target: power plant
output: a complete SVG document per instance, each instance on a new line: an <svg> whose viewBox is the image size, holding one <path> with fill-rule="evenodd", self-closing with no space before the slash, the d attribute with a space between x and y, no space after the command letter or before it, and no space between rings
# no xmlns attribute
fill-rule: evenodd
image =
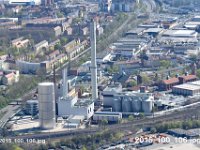
<svg viewBox="0 0 200 150"><path fill-rule="evenodd" d="M90 22L90 35L91 51L91 76L92 92L92 100L95 101L98 99L97 81L97 70L96 55L96 24L95 20L92 20L91 24Z"/></svg>
<svg viewBox="0 0 200 150"><path fill-rule="evenodd" d="M39 83L38 87L38 91L39 107L39 113L40 127L43 129L52 129L54 128L56 124L55 107L55 96L54 83L50 82L42 82L44 83Z"/></svg>
<svg viewBox="0 0 200 150"><path fill-rule="evenodd" d="M123 114L141 112L148 114L152 113L154 102L154 95L153 97L152 93L146 93L144 89L142 88L141 87L140 92L134 92L122 91L122 87L121 84L117 83L113 83L115 84L108 85L102 92L103 99L103 103L104 107L112 107L112 110L115 112L122 112Z"/></svg>

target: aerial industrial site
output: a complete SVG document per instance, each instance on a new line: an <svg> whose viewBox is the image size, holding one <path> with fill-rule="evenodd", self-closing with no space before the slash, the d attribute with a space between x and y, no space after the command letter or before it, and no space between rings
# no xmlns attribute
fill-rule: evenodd
<svg viewBox="0 0 200 150"><path fill-rule="evenodd" d="M194 0L0 0L0 150L119 150L195 150L200 149L200 38L200 0Z"/></svg>

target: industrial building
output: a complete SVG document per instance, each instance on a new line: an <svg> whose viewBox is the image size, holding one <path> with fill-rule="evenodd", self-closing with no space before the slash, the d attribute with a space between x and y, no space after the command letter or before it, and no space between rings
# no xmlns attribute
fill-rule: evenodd
<svg viewBox="0 0 200 150"><path fill-rule="evenodd" d="M56 123L55 102L55 96L54 83L48 82L42 82L44 83L39 83L38 87L38 91L39 109L39 113L40 127L43 129L51 129L55 128Z"/></svg>
<svg viewBox="0 0 200 150"><path fill-rule="evenodd" d="M176 46L181 46L179 45L183 46L182 44L185 43L184 46L191 45L194 46L198 43L198 39L197 37L198 33L194 30L180 29L175 29L177 30L173 29L175 30L166 30L159 39L159 43L165 44L169 45L173 43Z"/></svg>
<svg viewBox="0 0 200 150"><path fill-rule="evenodd" d="M39 109L38 102L39 104L38 100L28 100L27 102L26 100L25 109L26 114L34 116L35 115L39 112L39 111L38 107Z"/></svg>
<svg viewBox="0 0 200 150"><path fill-rule="evenodd" d="M122 118L122 113L118 112L95 112L93 116L93 121L99 122L97 121L107 120L109 122L117 122L121 120Z"/></svg>
<svg viewBox="0 0 200 150"><path fill-rule="evenodd" d="M118 83L113 83L115 84L108 85L102 92L103 99L103 103L104 107L112 107L113 111L116 112L121 112L124 114L128 114L132 113L137 112L151 113L153 108L154 99L153 95L149 93L145 93L145 91L137 92L123 92L122 89L121 85Z"/></svg>
<svg viewBox="0 0 200 150"><path fill-rule="evenodd" d="M166 80L162 80L159 84L159 90L163 90L168 91L166 90L171 90L172 88L173 87L177 85L182 84L189 82L195 81L197 80L197 76L195 75L190 74L190 76L188 73L184 73L186 74L181 76L177 75L175 76L177 77L168 78L168 76Z"/></svg>
<svg viewBox="0 0 200 150"><path fill-rule="evenodd" d="M57 102L57 106L58 114L59 117L74 115L79 115L84 116L85 119L87 119L91 118L94 113L94 101L85 99L79 100L77 95L75 92L73 96L69 95L68 90L67 72L67 71L66 67L63 71L63 78L62 97L59 98Z"/></svg>
<svg viewBox="0 0 200 150"><path fill-rule="evenodd" d="M75 98L69 97L67 99L63 99L61 98L57 101L58 115L58 116L62 117L65 116L76 115L80 115L84 116L85 119L87 119L91 118L94 113L94 102L90 100L78 100L78 97L73 97Z"/></svg>
<svg viewBox="0 0 200 150"><path fill-rule="evenodd" d="M106 12L110 12L112 3L112 0L99 0L99 4L100 10Z"/></svg>
<svg viewBox="0 0 200 150"><path fill-rule="evenodd" d="M129 12L134 10L135 2L134 0L112 0L111 11L113 12L118 11L125 12Z"/></svg>
<svg viewBox="0 0 200 150"><path fill-rule="evenodd" d="M164 31L162 36L166 37L170 37L185 38L193 38L197 37L197 33L198 34L195 30L166 30L165 33Z"/></svg>
<svg viewBox="0 0 200 150"><path fill-rule="evenodd" d="M187 96L191 96L198 95L200 94L200 80L198 80L198 81L186 83L184 84L173 86L172 91L175 95L176 94Z"/></svg>
<svg viewBox="0 0 200 150"><path fill-rule="evenodd" d="M146 44L147 41L143 39L135 39L127 38L123 38L119 40L115 43L113 43L111 47L110 47L114 55L116 55L124 57L133 58L131 57L136 57L139 52L144 49L147 45Z"/></svg>

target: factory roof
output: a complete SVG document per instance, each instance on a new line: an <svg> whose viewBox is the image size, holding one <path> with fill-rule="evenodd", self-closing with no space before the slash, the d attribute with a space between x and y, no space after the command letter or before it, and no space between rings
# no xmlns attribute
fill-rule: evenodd
<svg viewBox="0 0 200 150"><path fill-rule="evenodd" d="M54 85L54 83L52 82L43 82L38 84L41 86L47 86Z"/></svg>
<svg viewBox="0 0 200 150"><path fill-rule="evenodd" d="M194 85L199 85L200 87L200 80L196 81L190 83Z"/></svg>
<svg viewBox="0 0 200 150"><path fill-rule="evenodd" d="M73 120L71 119L76 120L84 120L85 116L83 115L73 115L75 116L71 116L67 119L69 120Z"/></svg>
<svg viewBox="0 0 200 150"><path fill-rule="evenodd" d="M40 47L42 45L47 43L48 45L48 41L44 40L40 42L35 45L35 47Z"/></svg>
<svg viewBox="0 0 200 150"><path fill-rule="evenodd" d="M142 33L145 29L146 28L135 28L137 29L128 30L130 31L126 32L127 36L129 34L138 34Z"/></svg>
<svg viewBox="0 0 200 150"><path fill-rule="evenodd" d="M185 84L179 85L172 87L175 88L183 89L190 90L200 90L200 86L187 83Z"/></svg>
<svg viewBox="0 0 200 150"><path fill-rule="evenodd" d="M196 32L195 30L185 30L181 29L183 30L167 30L162 34L165 35L178 37L177 36L179 37L180 36L192 36L197 33Z"/></svg>
<svg viewBox="0 0 200 150"><path fill-rule="evenodd" d="M85 107L92 104L93 103L95 103L90 99L83 99L85 100L81 100L74 104L76 105L73 106L80 107Z"/></svg>
<svg viewBox="0 0 200 150"><path fill-rule="evenodd" d="M175 43L180 43L184 42L189 43L197 43L198 41L198 39L196 38L192 38L186 37L182 38L178 37L161 37L159 40L159 42L173 41Z"/></svg>
<svg viewBox="0 0 200 150"><path fill-rule="evenodd" d="M141 62L138 60L127 60L125 61L118 61L114 64L122 65L120 64L137 64Z"/></svg>
<svg viewBox="0 0 200 150"><path fill-rule="evenodd" d="M181 76L178 78L182 78L187 81L188 80L197 79L197 76L195 75L185 75L187 76L183 75L185 76Z"/></svg>
<svg viewBox="0 0 200 150"><path fill-rule="evenodd" d="M165 84L170 84L179 83L179 79L175 77L173 78L171 78L167 80L168 79L161 81Z"/></svg>
<svg viewBox="0 0 200 150"><path fill-rule="evenodd" d="M30 104L31 103L38 103L38 100L28 100L25 102Z"/></svg>
<svg viewBox="0 0 200 150"><path fill-rule="evenodd" d="M148 33L158 33L164 30L161 28L149 28L143 32Z"/></svg>

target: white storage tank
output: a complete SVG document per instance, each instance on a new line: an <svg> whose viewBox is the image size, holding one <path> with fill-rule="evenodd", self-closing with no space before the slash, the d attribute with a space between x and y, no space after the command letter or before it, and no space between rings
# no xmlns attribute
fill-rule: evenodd
<svg viewBox="0 0 200 150"><path fill-rule="evenodd" d="M56 124L55 117L55 96L54 83L50 82L42 82L44 83L39 83L38 88L38 93L39 107L39 111L40 127L44 129L51 129L55 127L55 122Z"/></svg>
<svg viewBox="0 0 200 150"><path fill-rule="evenodd" d="M133 112L141 112L142 110L142 101L139 99L133 99L132 102L132 106Z"/></svg>
<svg viewBox="0 0 200 150"><path fill-rule="evenodd" d="M125 112L132 112L131 104L131 100L128 98L124 98L122 102L122 111Z"/></svg>
<svg viewBox="0 0 200 150"><path fill-rule="evenodd" d="M151 113L153 108L153 101L149 100L145 100L147 101L143 100L142 103L142 109L144 113Z"/></svg>
<svg viewBox="0 0 200 150"><path fill-rule="evenodd" d="M116 112L121 112L122 110L122 102L120 98L116 99L114 99L113 104L113 111Z"/></svg>

